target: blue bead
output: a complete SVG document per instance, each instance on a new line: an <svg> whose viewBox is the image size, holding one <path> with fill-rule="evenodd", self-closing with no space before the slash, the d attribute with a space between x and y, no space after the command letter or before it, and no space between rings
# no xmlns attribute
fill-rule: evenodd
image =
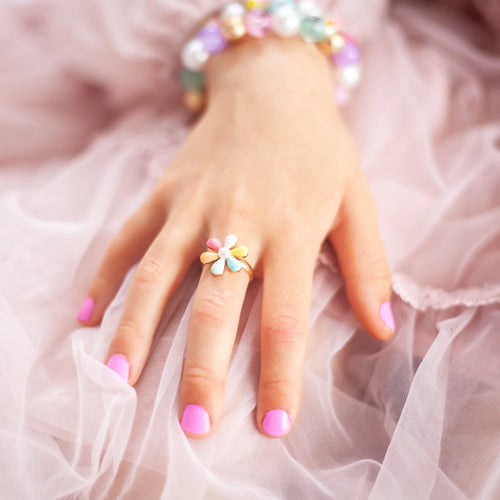
<svg viewBox="0 0 500 500"><path fill-rule="evenodd" d="M271 12L273 12L284 6L290 6L294 7L295 5L294 1L292 0L273 0L269 3L268 10Z"/></svg>
<svg viewBox="0 0 500 500"><path fill-rule="evenodd" d="M300 33L302 37L305 41L310 43L315 42L321 41L326 37L324 20L319 17L311 16L302 19L300 25Z"/></svg>

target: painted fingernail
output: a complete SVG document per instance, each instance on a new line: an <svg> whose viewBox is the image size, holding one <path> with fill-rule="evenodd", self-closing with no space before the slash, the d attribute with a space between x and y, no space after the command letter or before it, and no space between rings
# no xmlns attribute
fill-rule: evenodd
<svg viewBox="0 0 500 500"><path fill-rule="evenodd" d="M107 366L117 373L124 381L128 382L129 374L130 366L129 368L129 363L126 357L120 354L114 354L108 359Z"/></svg>
<svg viewBox="0 0 500 500"><path fill-rule="evenodd" d="M394 332L395 330L395 323L391 306L391 302L385 302L381 305L380 309L379 314L384 323Z"/></svg>
<svg viewBox="0 0 500 500"><path fill-rule="evenodd" d="M94 301L91 297L87 297L82 304L80 308L79 312L77 316L77 319L83 322L84 322L88 321L93 311L95 306Z"/></svg>
<svg viewBox="0 0 500 500"><path fill-rule="evenodd" d="M274 437L278 437L283 435L290 429L291 425L291 418L288 413L283 410L279 409L275 409L267 412L263 420L262 427L265 432L270 435Z"/></svg>
<svg viewBox="0 0 500 500"><path fill-rule="evenodd" d="M181 428L185 431L195 434L200 434L208 432L210 428L210 418L208 413L200 405L194 404L187 404L184 410L181 422Z"/></svg>

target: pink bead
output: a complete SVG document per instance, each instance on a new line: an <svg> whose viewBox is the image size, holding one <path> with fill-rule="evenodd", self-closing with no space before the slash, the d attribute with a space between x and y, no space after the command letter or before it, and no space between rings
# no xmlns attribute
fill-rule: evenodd
<svg viewBox="0 0 500 500"><path fill-rule="evenodd" d="M254 37L261 38L265 36L270 32L271 26L271 17L266 11L255 9L248 11L245 17L245 24L247 31L249 35Z"/></svg>
<svg viewBox="0 0 500 500"><path fill-rule="evenodd" d="M348 102L350 97L350 90L343 86L336 86L334 90L335 94L335 99L338 106L341 107L345 106Z"/></svg>

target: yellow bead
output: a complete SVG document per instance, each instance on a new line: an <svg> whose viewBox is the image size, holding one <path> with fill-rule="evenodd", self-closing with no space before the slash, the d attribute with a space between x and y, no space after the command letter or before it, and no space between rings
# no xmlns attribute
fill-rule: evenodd
<svg viewBox="0 0 500 500"><path fill-rule="evenodd" d="M243 17L239 16L230 16L221 20L221 28L225 38L228 40L236 40L240 39L244 37L246 33L246 28L244 22Z"/></svg>
<svg viewBox="0 0 500 500"><path fill-rule="evenodd" d="M337 32L341 31L341 25L339 21L337 20L332 19L328 19L326 20L325 21L325 33L327 37L330 37Z"/></svg>
<svg viewBox="0 0 500 500"><path fill-rule="evenodd" d="M188 91L183 93L183 101L185 105L190 111L194 112L198 112L202 110L205 104L205 93L198 91Z"/></svg>
<svg viewBox="0 0 500 500"><path fill-rule="evenodd" d="M257 9L261 10L265 10L267 6L265 1L253 0L247 0L245 3L246 8L249 10Z"/></svg>

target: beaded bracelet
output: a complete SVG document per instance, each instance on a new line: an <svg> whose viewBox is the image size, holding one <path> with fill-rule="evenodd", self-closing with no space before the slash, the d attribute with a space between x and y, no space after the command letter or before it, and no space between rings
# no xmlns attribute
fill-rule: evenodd
<svg viewBox="0 0 500 500"><path fill-rule="evenodd" d="M184 46L181 56L183 66L181 81L184 91L184 103L193 112L201 111L205 104L205 80L203 69L210 56L222 51L227 47L247 37L262 38L271 33L284 38L299 35L306 42L315 44L335 65L334 84L335 97L339 106L345 104L349 98L352 89L358 85L361 76L360 51L356 42L342 30L342 25L337 18L323 17L320 10L313 1L307 0L296 3L292 0L272 0L268 2L249 0L244 3L230 2L213 17L209 18L198 31L195 37Z"/></svg>

